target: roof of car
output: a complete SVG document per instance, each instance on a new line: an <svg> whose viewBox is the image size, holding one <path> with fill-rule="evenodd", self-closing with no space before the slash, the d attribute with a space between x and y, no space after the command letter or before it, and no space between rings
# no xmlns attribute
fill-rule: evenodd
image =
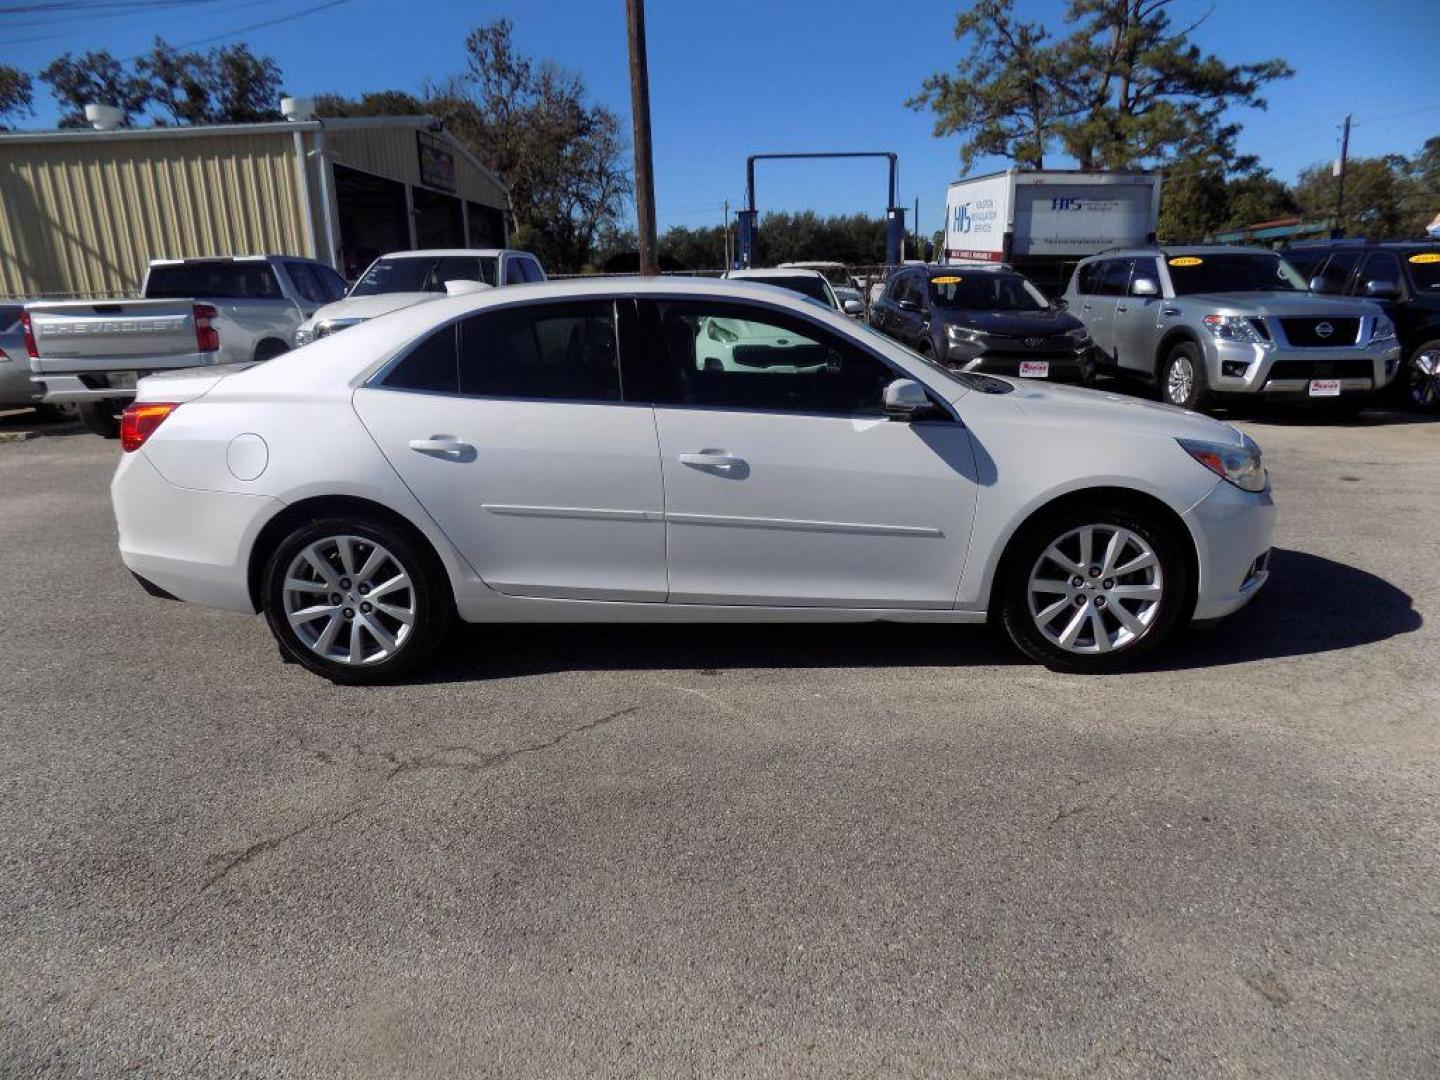
<svg viewBox="0 0 1440 1080"><path fill-rule="evenodd" d="M723 276L725 279L734 280L789 277L800 278L819 278L824 279L824 275L816 270L797 267L776 267L774 268L748 268L727 271Z"/></svg>
<svg viewBox="0 0 1440 1080"><path fill-rule="evenodd" d="M1080 261L1087 261L1103 258L1118 258L1142 256L1160 256L1168 259L1180 256L1194 255L1198 256L1222 254L1274 254L1271 248L1253 245L1209 244L1189 245L1139 246L1133 247L1119 247L1099 252Z"/></svg>
<svg viewBox="0 0 1440 1080"><path fill-rule="evenodd" d="M467 248L469 249L451 248L453 249L425 249L397 251L384 254L379 258L392 259L431 257L497 256L508 253L530 255L530 253L511 249L488 248L484 249Z"/></svg>
<svg viewBox="0 0 1440 1080"><path fill-rule="evenodd" d="M1440 240L1418 238L1406 240L1387 240L1381 241L1341 239L1337 240L1307 241L1285 246L1280 250L1293 251L1363 250L1374 248L1401 250L1417 248L1440 248Z"/></svg>

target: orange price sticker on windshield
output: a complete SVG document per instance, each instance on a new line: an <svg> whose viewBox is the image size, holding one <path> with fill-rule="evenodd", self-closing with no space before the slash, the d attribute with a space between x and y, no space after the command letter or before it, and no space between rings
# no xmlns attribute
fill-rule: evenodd
<svg viewBox="0 0 1440 1080"><path fill-rule="evenodd" d="M1414 264L1427 264L1440 263L1440 252L1426 252L1415 254L1409 257L1408 261Z"/></svg>
<svg viewBox="0 0 1440 1080"><path fill-rule="evenodd" d="M931 283L935 285L946 285L957 284L961 282L962 278L958 276L939 276L931 279Z"/></svg>
<svg viewBox="0 0 1440 1080"><path fill-rule="evenodd" d="M1204 259L1192 256L1184 256L1170 259L1168 265L1178 267L1189 267L1201 265Z"/></svg>

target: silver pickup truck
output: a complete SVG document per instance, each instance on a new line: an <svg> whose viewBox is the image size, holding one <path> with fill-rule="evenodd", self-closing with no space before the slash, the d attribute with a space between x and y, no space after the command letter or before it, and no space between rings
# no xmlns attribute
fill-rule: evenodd
<svg viewBox="0 0 1440 1080"><path fill-rule="evenodd" d="M266 360L295 346L295 330L319 308L345 294L346 284L332 268L308 259L273 255L153 261L147 271L139 299L38 302L27 304L24 319L32 380L41 385L45 404L75 404L89 429L110 438L118 433L117 414L134 395L136 378L158 371L212 364Z"/></svg>

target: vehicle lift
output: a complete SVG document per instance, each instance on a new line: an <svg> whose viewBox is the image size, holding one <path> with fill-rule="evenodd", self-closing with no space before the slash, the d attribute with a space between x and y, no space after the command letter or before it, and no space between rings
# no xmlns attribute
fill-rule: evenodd
<svg viewBox="0 0 1440 1080"><path fill-rule="evenodd" d="M747 268L752 266L758 230L758 216L755 197L755 164L757 160L796 159L869 158L883 157L889 160L889 168L885 262L887 266L898 266L905 232L905 208L896 205L897 191L898 157L894 152L810 152L757 154L747 157L746 208L736 213L739 228L738 267Z"/></svg>

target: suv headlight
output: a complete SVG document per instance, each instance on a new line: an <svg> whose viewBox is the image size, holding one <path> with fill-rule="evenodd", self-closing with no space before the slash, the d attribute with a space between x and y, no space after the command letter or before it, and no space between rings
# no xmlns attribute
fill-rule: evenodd
<svg viewBox="0 0 1440 1080"><path fill-rule="evenodd" d="M1177 439L1178 445L1195 460L1221 478L1248 492L1263 492L1268 485L1268 473L1263 464L1260 447L1246 435L1241 446L1183 439Z"/></svg>
<svg viewBox="0 0 1440 1080"><path fill-rule="evenodd" d="M1083 328L1072 329L1066 332L1069 339L1076 348L1082 348L1091 344L1092 340L1087 330Z"/></svg>
<svg viewBox="0 0 1440 1080"><path fill-rule="evenodd" d="M946 324L945 331L947 338L952 342L964 344L983 344L984 334L980 330L953 324Z"/></svg>
<svg viewBox="0 0 1440 1080"><path fill-rule="evenodd" d="M315 329L307 327L301 327L296 330L295 337L295 346L297 348L310 343L315 339Z"/></svg>
<svg viewBox="0 0 1440 1080"><path fill-rule="evenodd" d="M1272 344L1271 340L1262 320L1246 316L1210 314L1203 317L1202 322L1213 336L1222 340L1264 345Z"/></svg>
<svg viewBox="0 0 1440 1080"><path fill-rule="evenodd" d="M1396 339L1396 326L1388 316L1379 315L1376 319L1371 340L1372 344L1388 342Z"/></svg>

